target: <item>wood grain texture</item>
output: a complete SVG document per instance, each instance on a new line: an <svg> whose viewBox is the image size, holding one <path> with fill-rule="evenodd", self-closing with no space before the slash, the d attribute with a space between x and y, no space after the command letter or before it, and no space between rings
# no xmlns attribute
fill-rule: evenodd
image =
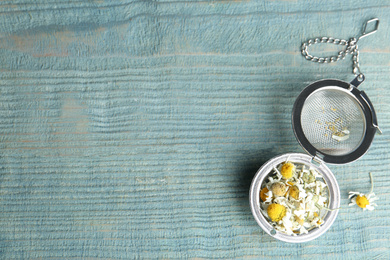
<svg viewBox="0 0 390 260"><path fill-rule="evenodd" d="M390 97L389 3L385 1L198 1L113 1L18 0L0 2L0 259L132 259L219 258L310 259L321 258L344 259L389 259L390 231L389 155ZM302 151L294 136L291 126L291 109L296 97L306 85L323 78L335 78L347 81L353 80L350 57L335 64L321 65L308 62L300 55L300 44L308 38L326 36L348 39L359 35L363 22L377 16L381 21L378 33L359 42L361 67L367 81L361 86L374 104L383 135L377 135L369 151L359 160L350 164L330 167L338 180L342 196L342 209L330 230L315 241L299 245L282 243L266 235L253 219L249 206L248 195L251 181L258 168L267 160L281 153ZM357 207L348 207L347 191L368 191L370 187L368 174L371 170L374 176L376 193L380 199L374 212L361 212ZM324 45L315 51L330 53L338 49Z"/></svg>

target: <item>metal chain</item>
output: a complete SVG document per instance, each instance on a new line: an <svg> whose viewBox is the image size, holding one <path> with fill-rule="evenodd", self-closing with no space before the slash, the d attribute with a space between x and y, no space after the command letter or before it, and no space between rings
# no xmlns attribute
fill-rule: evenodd
<svg viewBox="0 0 390 260"><path fill-rule="evenodd" d="M302 55L308 60L313 62L322 63L329 63L336 62L342 59L344 59L347 54L351 54L353 62L353 72L359 79L363 79L363 75L360 69L359 60L359 52L357 43L360 39L365 37L374 33L378 30L379 22L378 17L373 19L369 20L364 24L361 36L357 38L352 38L348 41L340 39L336 39L331 37L323 37L310 39L302 44L301 51ZM338 52L338 56L320 57L313 56L308 53L308 47L319 43L328 43L337 45L346 46L345 50ZM374 27L371 31L367 31L367 25L375 23Z"/></svg>
<svg viewBox="0 0 390 260"><path fill-rule="evenodd" d="M352 57L353 63L353 73L357 76L362 75L359 64L359 52L356 38L352 38L348 41L340 39L336 39L331 37L323 37L317 38L310 39L306 42L303 43L301 48L302 54L307 60L318 63L329 63L336 62L345 58L347 54L352 54L353 58ZM308 47L319 43L328 43L337 45L346 46L345 50L338 52L337 56L322 57L318 57L308 54Z"/></svg>

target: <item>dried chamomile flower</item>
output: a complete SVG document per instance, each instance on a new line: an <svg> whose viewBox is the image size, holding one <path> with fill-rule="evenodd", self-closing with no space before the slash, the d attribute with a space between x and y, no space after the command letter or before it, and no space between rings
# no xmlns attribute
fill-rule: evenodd
<svg viewBox="0 0 390 260"><path fill-rule="evenodd" d="M292 186L289 190L289 196L295 199L296 200L300 199L299 198L299 189L298 187L294 185L295 186Z"/></svg>
<svg viewBox="0 0 390 260"><path fill-rule="evenodd" d="M284 179L288 179L292 178L295 170L295 165L293 163L289 162L284 162L286 163L282 164L280 171L281 176L282 175Z"/></svg>
<svg viewBox="0 0 390 260"><path fill-rule="evenodd" d="M268 188L266 187L265 187L261 190L260 194L260 198L264 203L267 199L269 197L265 194L269 192Z"/></svg>
<svg viewBox="0 0 390 260"><path fill-rule="evenodd" d="M275 196L284 196L286 193L287 189L286 185L280 182L276 182L272 184L271 189L271 190Z"/></svg>
<svg viewBox="0 0 390 260"><path fill-rule="evenodd" d="M352 192L354 191L349 192L349 199L351 199L351 203L348 206L357 205L364 210L363 211L367 209L371 211L375 209L374 206L377 206L377 204L372 202L378 199L373 191L373 178L371 172L370 173L371 189L369 193L368 194L364 194L359 192Z"/></svg>
<svg viewBox="0 0 390 260"><path fill-rule="evenodd" d="M286 207L283 207L285 206L278 204L274 203L270 205L269 205L267 209L267 213L269 217L272 221L277 222L281 220L286 214Z"/></svg>

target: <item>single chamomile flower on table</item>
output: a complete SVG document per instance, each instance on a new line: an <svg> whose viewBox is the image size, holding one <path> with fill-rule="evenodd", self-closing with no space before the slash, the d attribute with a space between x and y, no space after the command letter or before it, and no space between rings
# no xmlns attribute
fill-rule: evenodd
<svg viewBox="0 0 390 260"><path fill-rule="evenodd" d="M372 202L378 199L373 191L373 178L371 173L369 173L370 175L371 185L371 189L369 193L368 194L364 194L359 192L355 192L353 191L349 192L349 199L351 199L351 203L348 206L357 205L364 210L363 211L367 209L371 211L375 209L374 206L377 206L377 204Z"/></svg>

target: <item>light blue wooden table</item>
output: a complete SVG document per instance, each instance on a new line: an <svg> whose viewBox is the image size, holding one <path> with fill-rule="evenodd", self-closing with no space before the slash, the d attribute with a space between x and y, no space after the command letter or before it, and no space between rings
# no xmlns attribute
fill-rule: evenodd
<svg viewBox="0 0 390 260"><path fill-rule="evenodd" d="M390 259L390 160L389 156L390 110L390 3L386 1L168 1L140 1L17 0L0 2L0 259L133 259L217 258L314 259ZM364 21L374 17L380 18L379 32L359 42L361 68L367 80L360 88L367 93L375 107L383 135L377 135L369 151L358 161L345 165L329 165L338 180L342 196L341 209L332 228L317 240L303 244L288 244L277 241L263 232L252 217L248 197L251 180L259 167L273 156L288 152L302 152L291 128L291 112L294 101L302 89L313 81L325 78L334 78L346 81L353 80L351 57L333 64L321 65L306 61L300 53L300 46L303 41L316 36L331 36L343 39L359 36ZM370 186L368 174L371 170L375 180L375 192L380 199L376 210L370 213L348 205L348 190L369 192ZM329 54L341 49L326 45L312 50Z"/></svg>

